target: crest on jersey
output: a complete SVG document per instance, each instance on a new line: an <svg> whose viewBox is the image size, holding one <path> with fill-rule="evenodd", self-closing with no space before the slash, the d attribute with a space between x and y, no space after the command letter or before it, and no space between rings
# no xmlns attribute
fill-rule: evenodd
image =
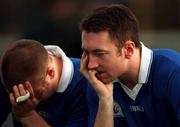
<svg viewBox="0 0 180 127"><path fill-rule="evenodd" d="M114 101L113 105L114 117L124 117L124 116L121 109L120 105L115 101Z"/></svg>

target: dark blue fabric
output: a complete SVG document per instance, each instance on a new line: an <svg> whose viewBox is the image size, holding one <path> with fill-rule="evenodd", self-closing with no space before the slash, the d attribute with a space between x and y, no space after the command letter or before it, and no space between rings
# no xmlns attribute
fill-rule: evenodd
<svg viewBox="0 0 180 127"><path fill-rule="evenodd" d="M123 111L124 117L114 117L114 127L127 127L125 126L132 127L178 127L180 122L180 57L179 53L171 50L165 49L153 49L153 58L149 72L149 77L147 83L143 84L135 100L133 100L125 93L120 84L114 85L114 101L118 103ZM91 127L94 123L95 117L97 112L98 104L98 98L94 90L89 86L87 91L88 104L91 112L90 117L89 126Z"/></svg>
<svg viewBox="0 0 180 127"><path fill-rule="evenodd" d="M65 91L61 93L57 92L45 102L41 102L37 107L36 110L51 126L56 127L87 127L88 117L88 110L86 100L86 88L88 83L86 79L80 74L79 69L80 65L80 61L79 59L71 58L72 61L74 66L74 73L73 78L69 85ZM8 96L6 97L2 96L2 93L0 97L0 98L4 99L0 101L0 117L1 119L2 123L7 116L6 112L10 112L9 104L10 103L5 100L8 100ZM14 127L20 127L20 123L18 123L14 118ZM7 107L7 111L2 110L2 109L6 109Z"/></svg>

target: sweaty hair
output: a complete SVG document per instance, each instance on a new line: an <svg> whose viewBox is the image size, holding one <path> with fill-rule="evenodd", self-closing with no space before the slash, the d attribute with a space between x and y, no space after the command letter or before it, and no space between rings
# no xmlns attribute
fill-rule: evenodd
<svg viewBox="0 0 180 127"><path fill-rule="evenodd" d="M139 37L138 33L139 34L138 22L135 16L128 7L125 6L121 4L116 4L118 5L103 6L96 9L89 15L83 19L82 20L80 24L80 30L82 31L98 33L99 32L107 31L112 39L117 39L119 43L118 46L121 47L124 45L125 41L130 40L134 42L136 47L140 47Z"/></svg>
<svg viewBox="0 0 180 127"><path fill-rule="evenodd" d="M46 50L43 45L39 42L34 40L22 39L23 40L18 40L12 43L5 51L2 57L1 62L1 76L2 80L6 86L8 90L12 90L13 85L18 85L19 83L23 83L28 80L29 81L33 83L39 83L45 79L46 72L48 59L48 54Z"/></svg>

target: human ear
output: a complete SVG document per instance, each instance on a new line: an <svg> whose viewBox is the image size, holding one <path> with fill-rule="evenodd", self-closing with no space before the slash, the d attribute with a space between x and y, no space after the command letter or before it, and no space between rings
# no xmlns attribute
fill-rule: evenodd
<svg viewBox="0 0 180 127"><path fill-rule="evenodd" d="M124 45L125 57L129 59L130 58L132 58L130 57L134 54L135 46L134 42L130 41L126 41Z"/></svg>
<svg viewBox="0 0 180 127"><path fill-rule="evenodd" d="M50 67L47 69L47 76L51 79L53 79L55 75L55 71L54 68Z"/></svg>

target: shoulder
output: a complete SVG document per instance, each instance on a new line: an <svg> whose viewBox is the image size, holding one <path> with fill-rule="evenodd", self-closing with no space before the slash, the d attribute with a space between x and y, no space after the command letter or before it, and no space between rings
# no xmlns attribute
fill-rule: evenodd
<svg viewBox="0 0 180 127"><path fill-rule="evenodd" d="M73 74L72 79L70 83L70 85L72 88L79 87L79 88L86 87L88 83L87 79L80 73L80 59L78 58L70 58L71 62L72 60L73 68Z"/></svg>
<svg viewBox="0 0 180 127"><path fill-rule="evenodd" d="M177 51L169 49L154 49L153 52L154 55L152 56L156 58L155 59L163 60L173 62L171 63L176 63L180 65L180 55Z"/></svg>
<svg viewBox="0 0 180 127"><path fill-rule="evenodd" d="M167 70L174 70L176 68L180 68L180 55L177 51L169 49L154 49L153 52L153 61L154 65L159 67L160 68Z"/></svg>
<svg viewBox="0 0 180 127"><path fill-rule="evenodd" d="M75 67L80 67L80 59L78 58L69 57L69 58L72 62Z"/></svg>
<svg viewBox="0 0 180 127"><path fill-rule="evenodd" d="M74 71L72 79L72 82L76 83L82 80L85 80L85 78L80 72L80 59L76 58L70 58L70 60L71 60L73 64L73 70L74 68L73 72Z"/></svg>
<svg viewBox="0 0 180 127"><path fill-rule="evenodd" d="M151 67L150 78L151 79L157 83L157 82L161 84L166 84L171 83L169 82L175 81L175 77L176 79L180 79L178 77L180 73L180 54L177 52L173 50L167 49L154 49L153 52L153 59ZM165 85L161 85L163 86Z"/></svg>
<svg viewBox="0 0 180 127"><path fill-rule="evenodd" d="M180 73L180 54L177 52L173 50L169 49L156 49L154 50L153 51L153 59L151 69L150 79L152 79L148 81L151 81L156 84L155 86L160 86L160 90L162 91L169 90L169 88L174 87L176 89L177 86L179 86L180 78L179 79ZM160 85L157 85L158 83Z"/></svg>

